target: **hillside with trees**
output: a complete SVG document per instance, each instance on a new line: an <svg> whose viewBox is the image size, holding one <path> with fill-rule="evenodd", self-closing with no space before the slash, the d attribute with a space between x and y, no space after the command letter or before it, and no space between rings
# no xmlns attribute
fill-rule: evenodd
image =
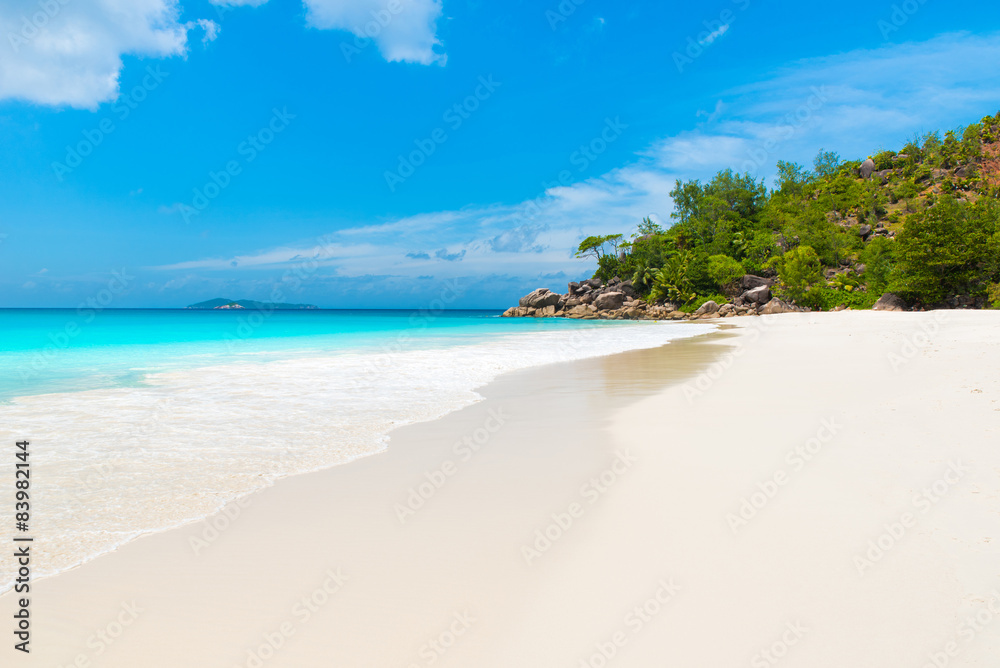
<svg viewBox="0 0 1000 668"><path fill-rule="evenodd" d="M883 151L865 160L844 161L835 153L820 151L811 168L781 161L773 190L750 175L724 170L707 182L679 180L670 194L675 205L671 225L665 229L646 218L630 238L618 233L584 239L576 255L594 257L598 265L594 278L608 284L616 278L628 283L645 303L671 303L689 312L710 300L721 303L738 299L745 287L743 277L750 275L771 279L773 293L794 306L829 311L838 307L869 308L885 293L895 294L910 308L1000 308L1000 113L962 129L915 138L897 151Z"/></svg>

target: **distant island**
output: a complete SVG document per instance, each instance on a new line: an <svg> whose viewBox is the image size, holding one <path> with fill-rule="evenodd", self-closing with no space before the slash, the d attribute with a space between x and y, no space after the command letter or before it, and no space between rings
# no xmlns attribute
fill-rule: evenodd
<svg viewBox="0 0 1000 668"><path fill-rule="evenodd" d="M190 305L185 308L189 309L212 310L261 310L265 311L276 310L314 310L319 308L315 305L305 304L275 303L250 300L234 300L222 298L214 299Z"/></svg>

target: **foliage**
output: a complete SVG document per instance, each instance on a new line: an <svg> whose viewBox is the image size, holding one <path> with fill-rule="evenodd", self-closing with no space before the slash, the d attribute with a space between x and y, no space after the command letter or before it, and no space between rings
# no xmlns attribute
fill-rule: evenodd
<svg viewBox="0 0 1000 668"><path fill-rule="evenodd" d="M638 267L632 278L633 287L642 294L648 294L653 287L656 277L657 269L643 261Z"/></svg>
<svg viewBox="0 0 1000 668"><path fill-rule="evenodd" d="M708 257L708 274L718 287L727 292L729 287L747 273L744 266L737 260L727 255L718 254Z"/></svg>
<svg viewBox="0 0 1000 668"><path fill-rule="evenodd" d="M648 217L644 217L641 224L637 228L636 234L633 236L659 235L664 233L664 229L658 224Z"/></svg>
<svg viewBox="0 0 1000 668"><path fill-rule="evenodd" d="M988 301L991 308L996 309L1000 309L1000 283L991 283L988 288Z"/></svg>
<svg viewBox="0 0 1000 668"><path fill-rule="evenodd" d="M821 149L814 160L814 169L816 174L820 177L829 177L836 173L841 163L841 158L836 152L828 152Z"/></svg>
<svg viewBox="0 0 1000 668"><path fill-rule="evenodd" d="M657 273L654 280L651 296L654 301L666 300L685 305L697 296L687 275L692 256L691 252L683 252L673 255Z"/></svg>
<svg viewBox="0 0 1000 668"><path fill-rule="evenodd" d="M822 266L819 257L810 246L800 246L777 258L773 261L781 283L781 291L794 302L801 302L815 285L821 282L823 278Z"/></svg>
<svg viewBox="0 0 1000 668"><path fill-rule="evenodd" d="M911 216L896 242L896 253L898 260L891 275L890 290L898 294L905 300L930 305L938 305L955 295L985 296L989 279L997 277L997 207L995 202L986 201L976 205L969 205L950 196L943 196L936 206Z"/></svg>
<svg viewBox="0 0 1000 668"><path fill-rule="evenodd" d="M724 169L708 181L678 180L670 194L675 205L667 228L647 216L627 239L621 234L587 237L577 249L576 256L596 260L598 279L629 278L640 295L654 301L670 300L691 309L722 291L735 297L738 278L745 274L780 278L776 293L801 305L826 310L840 305L868 309L884 292L894 292L912 304L932 306L954 303L953 298L1000 306L1000 113L964 127L912 137L899 151L882 150L872 155L878 173L865 180L860 175L861 160L844 160L836 153L820 150L810 170L796 163L779 161L772 190L751 175ZM862 238L861 225L872 227Z"/></svg>
<svg viewBox="0 0 1000 668"><path fill-rule="evenodd" d="M686 313L692 313L698 310L703 305L709 301L714 301L720 305L728 302L730 300L725 295L717 294L711 295L699 296L694 301L682 306L679 310Z"/></svg>
<svg viewBox="0 0 1000 668"><path fill-rule="evenodd" d="M603 256L604 257L609 253L609 246L611 255L616 255L618 250L618 246L624 236L621 234L611 234L613 235L595 236L588 237L581 242L575 254L576 258L592 257L599 262Z"/></svg>

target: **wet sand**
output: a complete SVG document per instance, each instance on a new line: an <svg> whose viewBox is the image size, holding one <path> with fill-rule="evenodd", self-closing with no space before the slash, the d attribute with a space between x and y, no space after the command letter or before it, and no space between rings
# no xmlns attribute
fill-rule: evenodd
<svg viewBox="0 0 1000 668"><path fill-rule="evenodd" d="M948 666L992 665L1000 650L1000 549L1000 314L955 312L941 315L847 312L722 320L725 331L660 348L510 373L480 391L486 400L433 422L394 431L387 451L340 467L287 479L204 522L140 539L111 554L35 585L33 651L25 666L324 666L770 666L922 666L940 652L952 652ZM980 614L980 631L959 626ZM0 599L0 610L14 609L10 594Z"/></svg>

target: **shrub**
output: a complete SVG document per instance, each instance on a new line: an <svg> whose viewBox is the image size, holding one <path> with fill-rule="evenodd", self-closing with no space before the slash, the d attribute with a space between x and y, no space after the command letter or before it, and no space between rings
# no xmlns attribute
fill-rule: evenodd
<svg viewBox="0 0 1000 668"><path fill-rule="evenodd" d="M698 297L692 302L681 307L680 310L686 313L693 313L708 301L715 301L716 303L721 305L729 302L729 298L724 295L716 294L717 295L702 296Z"/></svg>
<svg viewBox="0 0 1000 668"><path fill-rule="evenodd" d="M718 287L722 289L726 292L730 292L729 288L746 274L745 268L741 263L730 256L720 254L708 257L708 274Z"/></svg>
<svg viewBox="0 0 1000 668"><path fill-rule="evenodd" d="M667 300L680 304L685 304L693 300L696 296L688 276L688 271L692 256L691 252L681 252L671 257L657 273L655 278L651 295L653 301Z"/></svg>
<svg viewBox="0 0 1000 668"><path fill-rule="evenodd" d="M810 246L801 246L786 253L773 261L778 271L778 275L782 285L782 291L791 299L797 303L804 299L811 289L823 280L822 271L822 266L816 253Z"/></svg>
<svg viewBox="0 0 1000 668"><path fill-rule="evenodd" d="M989 275L995 271L996 260L993 239L996 232L996 209L989 203L971 206L944 195L938 205L911 216L897 240L896 254L897 260L890 278L890 291L897 293L906 301L928 304L938 304L954 295L985 296Z"/></svg>
<svg viewBox="0 0 1000 668"><path fill-rule="evenodd" d="M996 309L1000 309L1000 283L991 283L988 289L988 298L991 308Z"/></svg>

